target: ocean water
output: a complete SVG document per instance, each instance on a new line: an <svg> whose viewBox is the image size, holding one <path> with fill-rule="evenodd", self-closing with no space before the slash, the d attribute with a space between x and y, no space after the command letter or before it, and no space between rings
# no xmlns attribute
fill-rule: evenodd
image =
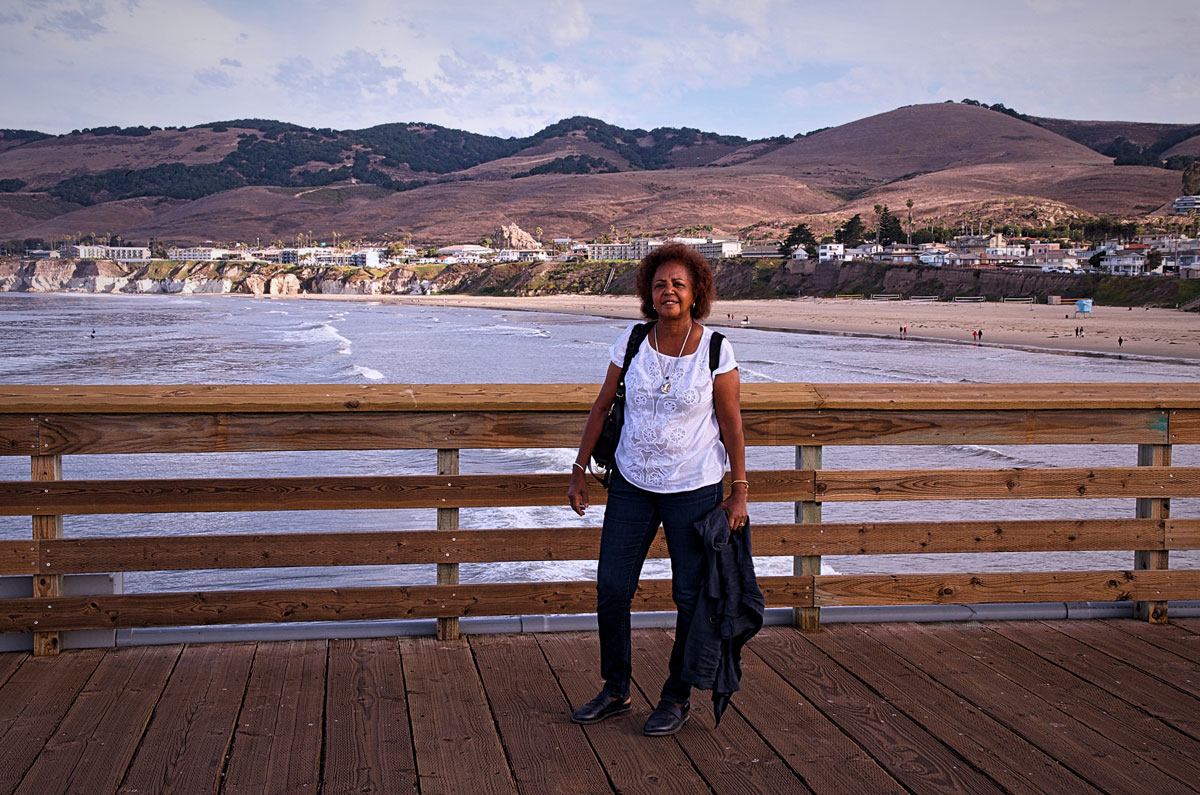
<svg viewBox="0 0 1200 795"><path fill-rule="evenodd" d="M0 295L0 384L387 383L600 382L607 366L607 349L626 322L585 316L343 301L212 296ZM733 343L744 382L1200 382L1200 366L1193 363L1071 356L965 345L788 333L732 328L723 330ZM215 477L311 475L429 474L435 471L434 451L355 451L248 454L66 456L65 478ZM65 517L66 536L420 529L435 527L434 510L390 510ZM1136 463L1135 445L1058 445L1002 446L917 446L825 447L826 468L978 468L1072 466L1127 466ZM128 591L433 583L433 565L131 573L125 577ZM823 511L828 521L978 518L1093 518L1134 516L1133 499L830 504ZM827 572L997 571L1131 568L1132 552L827 557L823 563ZM574 457L574 449L462 451L463 473L567 472ZM598 525L601 508L579 519L564 505L558 507L461 510L463 528ZM595 561L462 565L462 582L594 578ZM750 470L794 467L793 448L750 448ZM752 503L751 517L756 522L791 522L791 504ZM0 457L0 480L28 479L27 457ZM29 536L28 518L0 517L0 539ZM760 574L791 573L791 558L758 558ZM1175 465L1200 466L1200 446L1176 446ZM1200 517L1200 500L1175 500L1171 510L1174 517ZM1200 568L1200 552L1173 553L1172 568ZM643 576L669 577L669 562L649 561Z"/></svg>

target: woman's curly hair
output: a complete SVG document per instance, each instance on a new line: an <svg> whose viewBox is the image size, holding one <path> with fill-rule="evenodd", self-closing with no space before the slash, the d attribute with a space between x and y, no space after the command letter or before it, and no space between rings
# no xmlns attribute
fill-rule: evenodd
<svg viewBox="0 0 1200 795"><path fill-rule="evenodd" d="M691 276L694 299L691 309L691 316L696 320L701 320L708 316L715 297L715 291L713 275L706 258L695 249L681 243L669 243L654 249L641 260L636 277L637 290L641 300L641 312L644 317L652 320L658 317L653 305L652 282L659 267L670 262L678 262L687 268Z"/></svg>

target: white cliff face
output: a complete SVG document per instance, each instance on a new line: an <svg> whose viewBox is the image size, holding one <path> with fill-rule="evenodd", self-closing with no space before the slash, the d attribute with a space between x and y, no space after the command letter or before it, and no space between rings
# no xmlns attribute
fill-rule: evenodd
<svg viewBox="0 0 1200 795"><path fill-rule="evenodd" d="M269 295L296 295L300 293L300 283L298 278L293 274L289 273L272 277L269 283Z"/></svg>
<svg viewBox="0 0 1200 795"><path fill-rule="evenodd" d="M348 276L333 268L295 273L270 273L276 266L250 266L221 263L173 264L166 271L162 262L137 266L113 262L61 259L26 261L0 259L0 292L70 292L168 294L242 294L283 296L309 294L364 295L427 293L438 290L438 286L418 278L414 272L404 268L393 268L378 278L367 277L360 271Z"/></svg>

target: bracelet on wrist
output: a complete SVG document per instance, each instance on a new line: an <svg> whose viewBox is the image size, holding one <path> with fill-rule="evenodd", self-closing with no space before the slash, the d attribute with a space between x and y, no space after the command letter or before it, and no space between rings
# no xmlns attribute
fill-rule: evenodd
<svg viewBox="0 0 1200 795"><path fill-rule="evenodd" d="M582 465L577 462L573 462L572 466L578 469L586 475L586 468Z"/></svg>
<svg viewBox="0 0 1200 795"><path fill-rule="evenodd" d="M746 491L749 492L749 480L737 479L732 481L731 488L738 484L742 484L746 486Z"/></svg>

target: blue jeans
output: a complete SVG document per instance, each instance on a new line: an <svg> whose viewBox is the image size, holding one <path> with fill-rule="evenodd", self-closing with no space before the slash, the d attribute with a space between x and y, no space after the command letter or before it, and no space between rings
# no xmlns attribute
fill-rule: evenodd
<svg viewBox="0 0 1200 795"><path fill-rule="evenodd" d="M629 694L631 675L631 640L630 609L643 564L661 521L664 529L672 565L672 596L677 609L676 633L669 664L669 674L660 696L680 704L688 699L692 687L682 681L683 650L699 594L703 545L692 525L703 518L722 501L723 486L720 482L691 491L667 494L646 491L630 484L617 472L613 472L603 524L597 580L597 607L599 631L601 676L605 679L604 692L623 701Z"/></svg>

